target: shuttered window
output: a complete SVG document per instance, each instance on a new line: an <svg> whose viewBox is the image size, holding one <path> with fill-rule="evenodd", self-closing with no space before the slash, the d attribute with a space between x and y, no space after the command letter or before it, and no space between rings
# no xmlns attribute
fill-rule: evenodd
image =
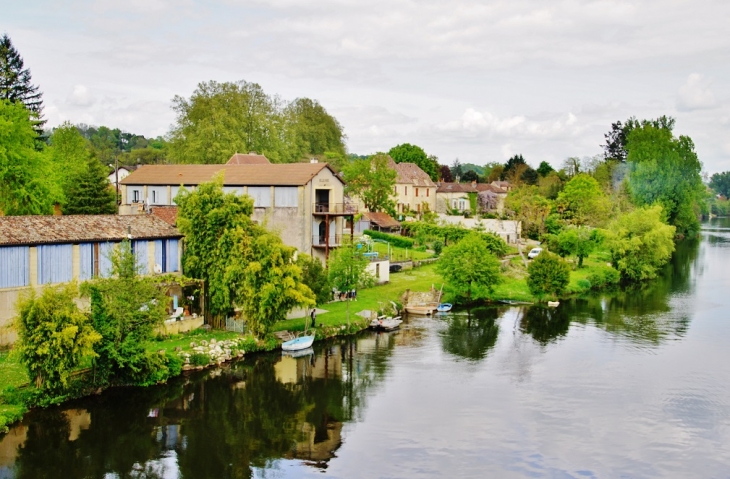
<svg viewBox="0 0 730 479"><path fill-rule="evenodd" d="M275 195L275 207L298 207L298 187L275 187L274 191Z"/></svg>
<svg viewBox="0 0 730 479"><path fill-rule="evenodd" d="M7 288L28 286L30 282L30 277L29 260L30 254L28 246L19 246L15 247L0 247L0 288Z"/></svg>
<svg viewBox="0 0 730 479"><path fill-rule="evenodd" d="M248 194L254 201L254 207L271 207L271 187L248 187Z"/></svg>
<svg viewBox="0 0 730 479"><path fill-rule="evenodd" d="M37 262L38 284L53 284L71 281L73 276L73 246L70 244L63 244L59 245L41 245L37 247Z"/></svg>
<svg viewBox="0 0 730 479"><path fill-rule="evenodd" d="M167 272L167 240L154 240L155 256L155 261L156 267L158 264L160 268L160 272Z"/></svg>
<svg viewBox="0 0 730 479"><path fill-rule="evenodd" d="M137 270L138 273L143 274L148 274L149 270L148 251L148 240L137 240L132 242L132 248L134 253Z"/></svg>
<svg viewBox="0 0 730 479"><path fill-rule="evenodd" d="M94 243L83 243L79 245L80 253L80 264L79 279L82 281L92 279L94 275Z"/></svg>
<svg viewBox="0 0 730 479"><path fill-rule="evenodd" d="M118 243L107 242L105 243L99 243L99 257L98 272L99 276L104 277L110 277L112 272L112 264L111 259L114 249Z"/></svg>
<svg viewBox="0 0 730 479"><path fill-rule="evenodd" d="M167 263L166 272L175 272L179 271L178 264L178 239L169 239L167 246Z"/></svg>

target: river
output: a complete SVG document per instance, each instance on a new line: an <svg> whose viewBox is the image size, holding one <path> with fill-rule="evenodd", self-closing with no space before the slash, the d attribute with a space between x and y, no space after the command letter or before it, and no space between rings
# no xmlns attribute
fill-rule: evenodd
<svg viewBox="0 0 730 479"><path fill-rule="evenodd" d="M34 411L0 440L0 478L244 478L335 477L339 478L534 477L730 477L730 220L722 218L704 224L701 240L682 242L660 279L643 288L566 301L557 308L529 307L480 308L439 317L408 319L398 333L368 333L315 345L313 354L297 358L275 354L256 355L215 370L195 373L158 387L116 389L59 407Z"/></svg>

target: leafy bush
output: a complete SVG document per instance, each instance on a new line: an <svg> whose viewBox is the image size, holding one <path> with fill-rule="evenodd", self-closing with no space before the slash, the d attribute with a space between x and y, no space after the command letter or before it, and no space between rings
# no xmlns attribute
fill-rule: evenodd
<svg viewBox="0 0 730 479"><path fill-rule="evenodd" d="M210 364L210 355L203 353L193 353L190 357L190 364L193 366L206 366Z"/></svg>
<svg viewBox="0 0 730 479"><path fill-rule="evenodd" d="M433 249L436 256L440 255L443 249L444 245L443 241L439 240L435 240L433 244Z"/></svg>
<svg viewBox="0 0 730 479"><path fill-rule="evenodd" d="M475 231L458 225L449 225L443 226L422 222L407 222L402 224L403 232L412 237L419 237L422 235L442 240L445 245L459 241L469 234L475 233ZM500 257L505 255L508 251L508 247L504 240L494 233L488 232L478 233L487 244L487 246L491 253Z"/></svg>
<svg viewBox="0 0 730 479"><path fill-rule="evenodd" d="M589 280L585 279L579 279L577 283L578 287L583 291L587 291L591 289L591 283Z"/></svg>
<svg viewBox="0 0 730 479"><path fill-rule="evenodd" d="M247 353L258 351L259 347L256 339L249 335L244 338L244 339L239 341L239 345L244 352Z"/></svg>
<svg viewBox="0 0 730 479"><path fill-rule="evenodd" d="M605 287L618 284L620 280L620 273L616 269L609 267L601 267L587 277L590 282L593 289L601 289Z"/></svg>
<svg viewBox="0 0 730 479"><path fill-rule="evenodd" d="M363 233L375 239L379 239L387 241L393 246L404 248L413 248L414 243L413 239L397 235L389 234L371 230L365 230Z"/></svg>
<svg viewBox="0 0 730 479"><path fill-rule="evenodd" d="M569 284L570 276L570 268L568 264L557 256L547 251L543 251L539 256L532 261L528 267L528 272L527 285L533 295L539 298L546 296L559 296Z"/></svg>

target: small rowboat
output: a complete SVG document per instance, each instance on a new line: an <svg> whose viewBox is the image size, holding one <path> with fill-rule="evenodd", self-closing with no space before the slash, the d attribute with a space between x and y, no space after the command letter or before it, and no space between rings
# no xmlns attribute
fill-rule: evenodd
<svg viewBox="0 0 730 479"><path fill-rule="evenodd" d="M287 351L296 351L308 348L312 346L314 339L314 335L310 336L304 336L293 339L282 343L282 350Z"/></svg>
<svg viewBox="0 0 730 479"><path fill-rule="evenodd" d="M426 304L422 303L417 305L408 305L404 308L408 314L415 315L421 315L426 316L430 315L437 310L437 304Z"/></svg>
<svg viewBox="0 0 730 479"><path fill-rule="evenodd" d="M556 307L560 305L559 301L548 301L547 304L550 307Z"/></svg>
<svg viewBox="0 0 730 479"><path fill-rule="evenodd" d="M370 328L372 329L388 331L392 331L398 328L403 321L400 318L400 316L394 318L390 317L381 316L376 319L372 320L370 324Z"/></svg>
<svg viewBox="0 0 730 479"><path fill-rule="evenodd" d="M437 306L437 311L441 313L445 312L449 312L452 308L452 304L448 303L442 303Z"/></svg>

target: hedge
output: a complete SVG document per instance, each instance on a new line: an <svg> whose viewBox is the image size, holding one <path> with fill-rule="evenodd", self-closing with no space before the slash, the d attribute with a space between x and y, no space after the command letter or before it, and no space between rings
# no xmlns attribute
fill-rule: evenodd
<svg viewBox="0 0 730 479"><path fill-rule="evenodd" d="M371 230L364 230L363 233L369 236L374 239L379 239L387 241L393 246L404 248L414 248L414 241L413 239L397 235L389 234Z"/></svg>

